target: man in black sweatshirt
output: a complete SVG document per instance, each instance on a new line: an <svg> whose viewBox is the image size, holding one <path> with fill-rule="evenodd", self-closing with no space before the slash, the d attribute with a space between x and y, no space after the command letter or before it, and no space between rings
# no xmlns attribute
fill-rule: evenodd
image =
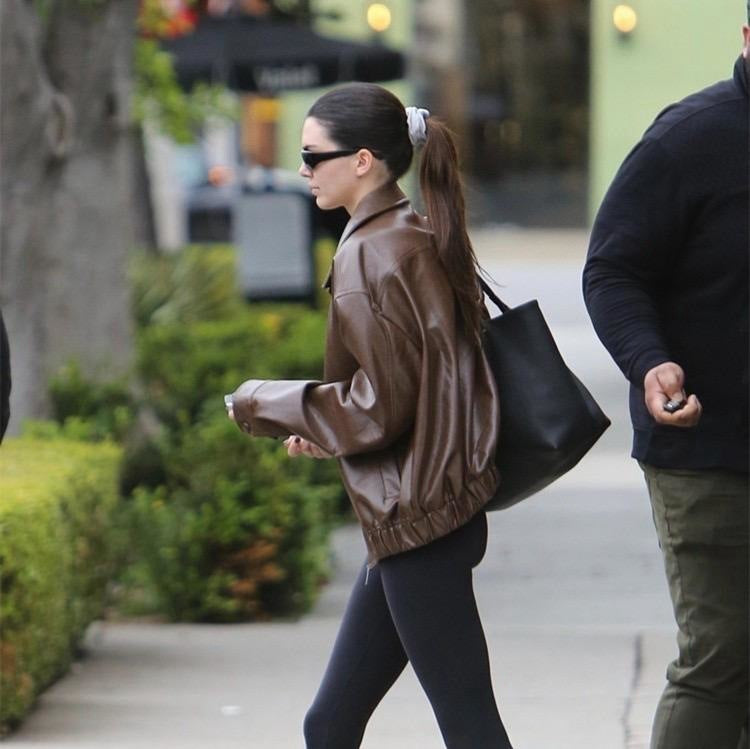
<svg viewBox="0 0 750 749"><path fill-rule="evenodd" d="M663 110L622 164L601 205L593 227L583 278L584 297L597 334L630 382L630 408L634 434L632 453L644 471L678 627L679 658L666 669L668 682L656 712L650 749L735 749L747 747L748 693L748 337L748 115L750 26L743 27L744 47L731 79L713 85Z"/></svg>

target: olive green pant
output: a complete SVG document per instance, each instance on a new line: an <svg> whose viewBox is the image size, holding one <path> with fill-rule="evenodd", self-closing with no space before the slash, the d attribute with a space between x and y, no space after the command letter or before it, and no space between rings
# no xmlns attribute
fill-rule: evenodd
<svg viewBox="0 0 750 749"><path fill-rule="evenodd" d="M748 503L748 478L746 474L715 470L690 471L661 469L641 464L650 494L654 520L663 557L678 630L679 657L667 667L667 684L656 711L650 749L747 749L748 703Z"/></svg>

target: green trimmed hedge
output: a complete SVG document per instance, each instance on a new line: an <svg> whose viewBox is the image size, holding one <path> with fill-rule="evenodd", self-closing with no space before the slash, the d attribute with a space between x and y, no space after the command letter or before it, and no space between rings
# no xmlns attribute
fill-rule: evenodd
<svg viewBox="0 0 750 749"><path fill-rule="evenodd" d="M249 438L222 414L193 425L177 444L165 451L166 482L155 488L137 488L132 499L133 532L143 579L155 594L159 609L173 620L222 621L266 620L276 616L296 615L310 608L329 572L328 536L340 502L341 489L333 462L290 458L279 442Z"/></svg>
<svg viewBox="0 0 750 749"><path fill-rule="evenodd" d="M110 443L92 444L59 439L45 440L23 438L6 440L0 448L0 587L0 735L19 723L38 694L66 670L89 623L103 611L106 586L117 568L117 514L119 507L117 479L121 450Z"/></svg>

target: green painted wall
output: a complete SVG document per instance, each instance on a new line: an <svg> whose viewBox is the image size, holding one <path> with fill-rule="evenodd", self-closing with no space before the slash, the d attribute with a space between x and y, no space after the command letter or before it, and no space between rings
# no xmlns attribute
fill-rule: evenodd
<svg viewBox="0 0 750 749"><path fill-rule="evenodd" d="M742 47L741 27L746 18L745 0L629 0L638 15L638 27L627 37L622 37L612 24L612 11L621 0L592 0L591 17L591 105L589 210L592 218L619 165L653 119L665 106L719 80L731 77L733 64Z"/></svg>
<svg viewBox="0 0 750 749"><path fill-rule="evenodd" d="M299 167L300 133L305 114L314 101L327 89L313 89L283 95L281 117L278 129L278 167L295 170ZM319 0L314 5L317 11L336 10L342 17L338 20L318 20L315 30L327 35L365 41L375 39L375 33L367 26L366 11L370 3L357 0ZM412 36L412 0L385 0L392 13L392 27L378 36L386 46L403 51L407 49ZM412 87L408 80L403 80L382 84L399 97L406 106L411 104Z"/></svg>

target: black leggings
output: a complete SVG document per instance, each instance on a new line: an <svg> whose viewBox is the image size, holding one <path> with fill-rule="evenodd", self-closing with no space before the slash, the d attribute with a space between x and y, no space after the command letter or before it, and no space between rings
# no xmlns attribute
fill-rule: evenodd
<svg viewBox="0 0 750 749"><path fill-rule="evenodd" d="M364 567L354 586L319 692L305 719L304 730L307 749L354 749L360 746L369 717L409 661L432 705L447 749L512 749L498 712L491 682L488 652L472 588L472 569L483 558L487 539L487 520L483 511L466 524L452 533L425 546L381 560L368 574Z"/></svg>

